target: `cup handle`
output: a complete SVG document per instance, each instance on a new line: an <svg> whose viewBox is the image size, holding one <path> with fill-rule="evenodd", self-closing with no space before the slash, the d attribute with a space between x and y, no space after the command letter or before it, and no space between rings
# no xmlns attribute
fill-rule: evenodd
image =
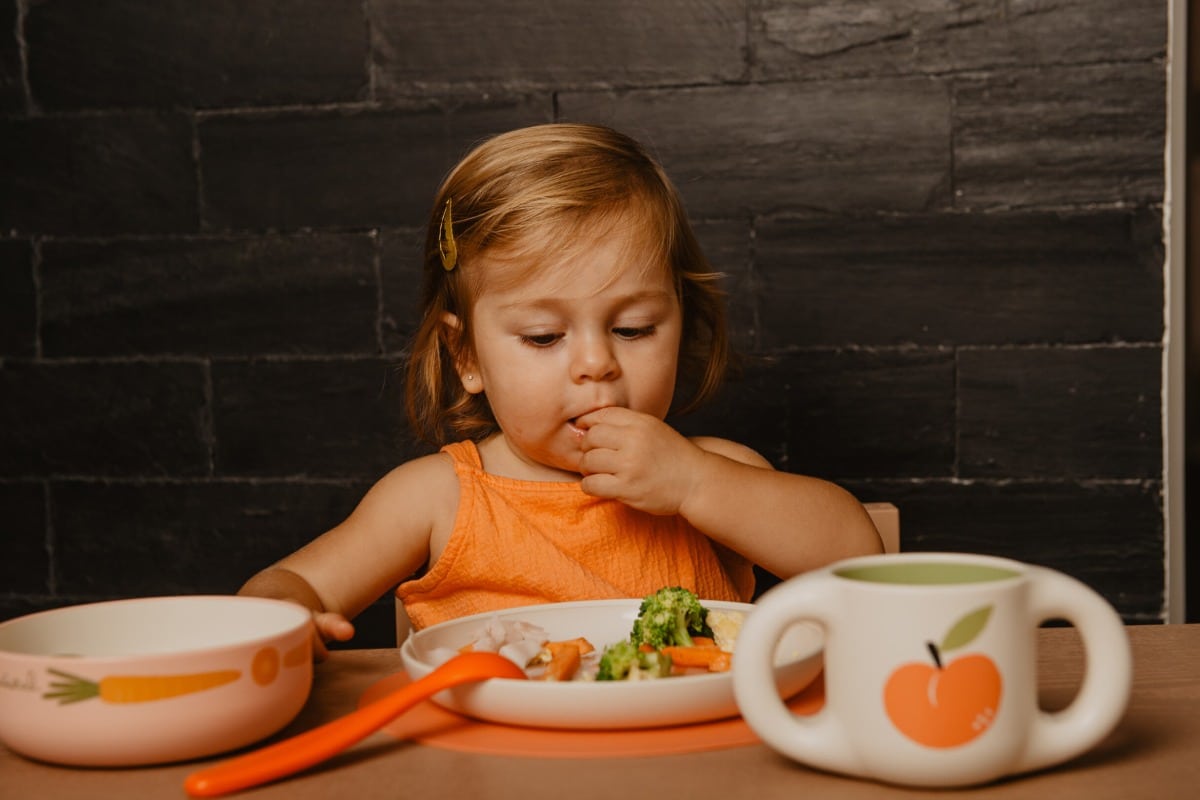
<svg viewBox="0 0 1200 800"><path fill-rule="evenodd" d="M734 693L740 711L747 724L771 747L796 760L835 770L852 771L854 756L844 729L826 705L820 712L804 717L793 714L780 697L774 680L774 653L787 627L795 623L805 621L818 622L827 631L836 626L837 610L832 576L824 572L808 573L803 578L780 584L764 593L748 616L739 634L732 675Z"/></svg>
<svg viewBox="0 0 1200 800"><path fill-rule="evenodd" d="M1089 587L1076 579L1044 568L1036 567L1031 598L1031 611L1037 624L1048 619L1063 618L1072 623L1080 633L1086 656L1085 676L1077 696L1065 710L1052 713L1039 711L1018 771L1028 771L1065 761L1089 749L1110 733L1119 721L1128 703L1132 678L1132 657L1128 637L1121 619L1109 603Z"/></svg>

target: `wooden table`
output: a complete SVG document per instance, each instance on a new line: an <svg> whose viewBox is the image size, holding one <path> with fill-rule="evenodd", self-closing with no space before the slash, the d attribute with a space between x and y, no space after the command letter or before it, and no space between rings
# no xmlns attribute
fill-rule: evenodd
<svg viewBox="0 0 1200 800"><path fill-rule="evenodd" d="M911 797L931 794L822 773L789 761L760 744L686 755L613 759L544 759L475 755L398 740L378 733L310 773L231 797L269 798L438 798L536 800L612 799L625 797L786 799ZM1120 726L1094 750L1058 768L970 790L935 792L937 798L1155 798L1196 798L1200 781L1200 625L1130 626L1134 657L1134 683L1131 704ZM0 746L0 800L32 799L185 798L181 781L203 762L134 769L74 769L31 762ZM284 733L296 733L352 709L365 689L397 667L395 650L339 651L317 667L316 687L307 706ZM1069 628L1041 630L1039 652L1043 707L1058 708L1070 701L1083 669L1078 636Z"/></svg>

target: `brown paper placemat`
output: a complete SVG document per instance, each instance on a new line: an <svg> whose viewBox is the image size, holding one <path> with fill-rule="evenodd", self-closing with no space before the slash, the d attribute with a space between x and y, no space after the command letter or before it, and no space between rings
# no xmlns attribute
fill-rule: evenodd
<svg viewBox="0 0 1200 800"><path fill-rule="evenodd" d="M426 699L381 729L396 738L415 740L427 745L453 750L483 754L548 758L630 757L690 753L756 744L762 741L740 717L682 726L614 731L546 729L505 725L466 718ZM819 675L809 686L789 700L787 705L795 713L805 715L816 713L824 704L823 675ZM358 702L361 707L410 682L406 674L401 672L382 679L368 687Z"/></svg>

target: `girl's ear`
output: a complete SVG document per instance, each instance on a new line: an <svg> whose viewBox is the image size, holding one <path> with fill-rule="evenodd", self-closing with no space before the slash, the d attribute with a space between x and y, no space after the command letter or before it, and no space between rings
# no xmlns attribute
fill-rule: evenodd
<svg viewBox="0 0 1200 800"><path fill-rule="evenodd" d="M442 316L443 330L447 346L451 353L455 354L455 369L464 388L469 394L478 394L484 390L482 377L476 363L473 350L468 343L462 341L463 334L461 320L457 315L445 311Z"/></svg>

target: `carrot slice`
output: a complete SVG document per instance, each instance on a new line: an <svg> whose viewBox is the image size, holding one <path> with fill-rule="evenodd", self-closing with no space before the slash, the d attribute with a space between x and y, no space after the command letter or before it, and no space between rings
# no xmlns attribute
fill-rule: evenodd
<svg viewBox="0 0 1200 800"><path fill-rule="evenodd" d="M569 640L563 640L556 642L547 642L547 648L551 645L572 644L578 646L581 654L587 654L591 652L595 649L591 642L584 637L579 637Z"/></svg>
<svg viewBox="0 0 1200 800"><path fill-rule="evenodd" d="M708 646L667 646L661 649L672 659L672 664L681 667L701 667L713 671L728 671L731 665L730 654L723 651L714 645Z"/></svg>
<svg viewBox="0 0 1200 800"><path fill-rule="evenodd" d="M546 648L552 655L544 673L540 676L540 680L553 681L570 681L581 665L581 646L575 642L547 642Z"/></svg>
<svg viewBox="0 0 1200 800"><path fill-rule="evenodd" d="M731 670L732 662L732 654L722 650L713 660L708 666L709 672L726 672Z"/></svg>

